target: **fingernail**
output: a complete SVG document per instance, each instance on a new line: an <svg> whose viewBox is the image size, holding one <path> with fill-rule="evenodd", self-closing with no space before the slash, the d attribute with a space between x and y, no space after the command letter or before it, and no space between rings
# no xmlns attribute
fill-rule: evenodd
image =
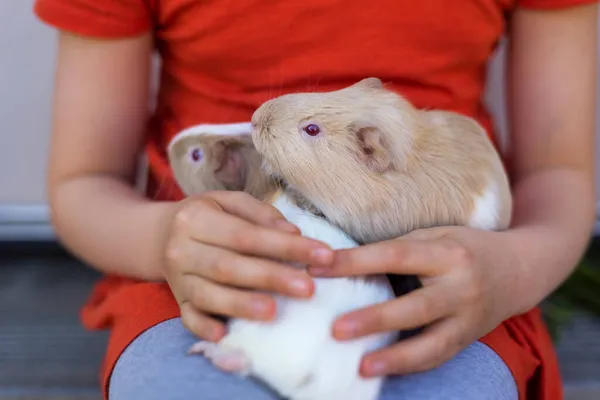
<svg viewBox="0 0 600 400"><path fill-rule="evenodd" d="M320 248L312 251L312 257L314 261L318 264L329 264L332 262L333 258L333 252L330 250L322 248Z"/></svg>
<svg viewBox="0 0 600 400"><path fill-rule="evenodd" d="M291 290L300 295L309 294L310 292L311 287L310 283L303 279L294 279L289 282L289 286Z"/></svg>
<svg viewBox="0 0 600 400"><path fill-rule="evenodd" d="M387 369L387 363L384 361L375 359L377 360L366 360L363 365L364 365L364 369L365 373L369 376L379 376L385 374Z"/></svg>
<svg viewBox="0 0 600 400"><path fill-rule="evenodd" d="M297 227L291 223L283 219L280 219L275 221L275 227L284 231L289 232L297 232L299 231L298 227Z"/></svg>
<svg viewBox="0 0 600 400"><path fill-rule="evenodd" d="M220 340L224 334L223 329L220 327L216 327L210 330L210 339L216 342Z"/></svg>
<svg viewBox="0 0 600 400"><path fill-rule="evenodd" d="M256 301L252 301L251 305L252 313L255 317L260 318L268 317L270 314L270 306L267 302L260 300L254 300Z"/></svg>
<svg viewBox="0 0 600 400"><path fill-rule="evenodd" d="M358 330L358 325L356 321L350 320L339 320L335 325L335 332L336 336L340 339L349 339L355 336Z"/></svg>

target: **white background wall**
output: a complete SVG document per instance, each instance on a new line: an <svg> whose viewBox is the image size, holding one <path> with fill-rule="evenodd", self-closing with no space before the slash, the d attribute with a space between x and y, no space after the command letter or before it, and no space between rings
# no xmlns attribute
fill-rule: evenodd
<svg viewBox="0 0 600 400"><path fill-rule="evenodd" d="M37 20L32 12L33 0L2 0L0 5L0 83L0 211L3 206L42 206L46 203L45 186L45 165L49 139L55 52L56 47L54 31ZM491 66L490 89L487 96L494 112L503 117L502 94L502 70L501 65L503 53L501 50ZM506 127L501 117L497 122L503 131ZM0 221L8 214L0 212Z"/></svg>
<svg viewBox="0 0 600 400"><path fill-rule="evenodd" d="M1 0L0 5L0 91L0 205L9 204L37 204L45 202L44 175L50 125L51 99L55 45L55 36L52 30L38 22L32 12L33 0Z"/></svg>

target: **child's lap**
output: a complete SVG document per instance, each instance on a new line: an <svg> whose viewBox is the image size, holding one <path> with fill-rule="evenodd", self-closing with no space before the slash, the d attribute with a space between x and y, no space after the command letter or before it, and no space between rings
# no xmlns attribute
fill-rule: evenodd
<svg viewBox="0 0 600 400"><path fill-rule="evenodd" d="M206 400L236 399L259 400L276 400L276 396L261 385L216 370L204 358L197 356L187 356L186 351L195 339L183 326L178 318L162 323L148 330L134 341L124 352L116 364L110 381L109 400L129 400L133 399ZM514 400L518 398L516 384L509 369L497 354L483 343L476 342L445 364L428 372L388 379L384 387L381 400L407 399L484 400Z"/></svg>

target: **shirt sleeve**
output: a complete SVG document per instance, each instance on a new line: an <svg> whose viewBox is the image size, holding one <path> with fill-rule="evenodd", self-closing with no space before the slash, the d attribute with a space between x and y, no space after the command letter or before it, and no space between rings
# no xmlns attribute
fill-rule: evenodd
<svg viewBox="0 0 600 400"><path fill-rule="evenodd" d="M598 3L599 0L519 0L517 4L525 8L538 9L557 9L580 5Z"/></svg>
<svg viewBox="0 0 600 400"><path fill-rule="evenodd" d="M34 13L44 22L56 28L78 34L88 36L102 38L119 38L136 36L152 29L153 18L150 0L35 0L34 7Z"/></svg>

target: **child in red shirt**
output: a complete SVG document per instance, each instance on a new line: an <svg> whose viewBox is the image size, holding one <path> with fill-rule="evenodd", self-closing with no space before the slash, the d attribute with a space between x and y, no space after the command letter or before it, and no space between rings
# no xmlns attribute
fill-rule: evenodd
<svg viewBox="0 0 600 400"><path fill-rule="evenodd" d="M48 183L53 224L61 240L77 255L106 274L83 309L83 323L89 328L112 330L101 379L105 396L112 398L233 398L241 392L248 399L273 397L247 382L236 382L183 354L192 334L215 341L224 334L224 324L210 315L268 319L276 313L271 297L243 289L267 289L298 297L311 295L312 283L308 276L263 259L267 257L326 265L333 276L379 272L414 273L424 278L425 288L380 307L351 314L339 320L333 332L340 339L419 324L432 324L424 333L363 359L362 375L391 375L382 398L443 398L562 399L560 377L553 349L536 305L567 277L585 249L594 218L593 138L596 38L596 2L591 0L406 1L278 0L36 0L35 11L41 19L60 29L53 135ZM501 36L507 32L510 42L508 91L512 121L507 162L514 185L515 213L511 230L500 233L453 227L419 231L397 240L334 253L322 245L294 234L273 208L240 193L212 193L185 200L175 183L164 154L167 143L175 133L194 124L248 121L256 107L273 96L296 91L337 89L376 75L419 107L453 110L478 119L496 142L494 125L483 101L486 66ZM146 197L133 190L137 156L143 147L150 163ZM156 108L148 109L151 56L156 51L162 58ZM429 244L427 252L418 251L424 240Z"/></svg>

